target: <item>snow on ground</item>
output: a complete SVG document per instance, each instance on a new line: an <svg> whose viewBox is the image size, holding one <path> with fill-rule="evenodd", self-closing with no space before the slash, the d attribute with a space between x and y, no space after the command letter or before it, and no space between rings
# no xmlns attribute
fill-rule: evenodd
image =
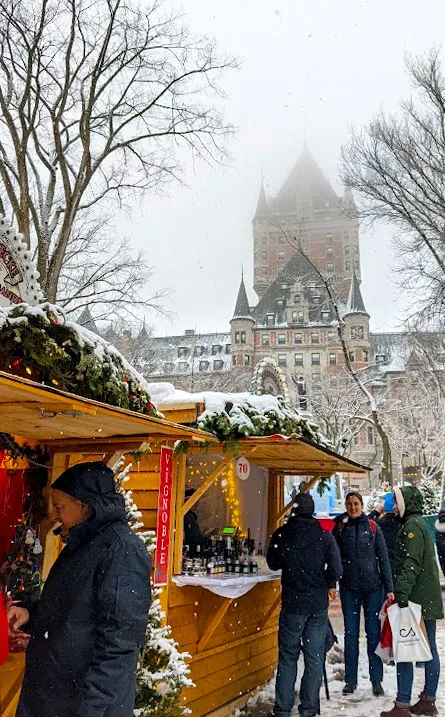
<svg viewBox="0 0 445 717"><path fill-rule="evenodd" d="M359 683L354 695L344 696L341 693L344 683L343 678L344 670L341 628L336 626L336 630L340 646L335 645L328 656L327 670L331 699L327 702L323 685L321 691L321 717L379 717L381 711L392 708L396 693L396 678L395 667L384 665L384 683L385 697L376 698L372 694L371 685L368 674L368 665L365 639L362 635L360 646L359 673ZM265 717L269 715L273 707L274 697L274 678L262 690L251 697L243 710L237 710L232 717ZM443 663L442 680L439 684L438 698L436 702L439 714L445 715L445 620L437 622L437 641L438 651ZM417 696L423 688L424 669L419 667L414 669L414 683L412 697L412 704L417 700ZM301 679L303 668L302 656L300 658L297 679L297 688ZM298 697L292 715L298 716Z"/></svg>

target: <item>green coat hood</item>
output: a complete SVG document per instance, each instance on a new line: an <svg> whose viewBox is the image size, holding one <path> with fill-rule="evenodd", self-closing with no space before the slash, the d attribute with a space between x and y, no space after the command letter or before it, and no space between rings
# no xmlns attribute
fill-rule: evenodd
<svg viewBox="0 0 445 717"><path fill-rule="evenodd" d="M400 517L404 520L409 516L415 514L423 514L423 497L419 489L413 486L405 486L403 487L397 487L394 489L394 493Z"/></svg>

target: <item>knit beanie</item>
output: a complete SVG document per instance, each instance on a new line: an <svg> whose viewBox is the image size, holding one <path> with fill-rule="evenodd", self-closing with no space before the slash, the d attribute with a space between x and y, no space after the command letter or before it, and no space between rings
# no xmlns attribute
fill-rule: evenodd
<svg viewBox="0 0 445 717"><path fill-rule="evenodd" d="M307 493L298 493L295 498L293 502L292 509L292 513L305 516L312 516L315 510L314 502L311 496Z"/></svg>
<svg viewBox="0 0 445 717"><path fill-rule="evenodd" d="M387 513L391 513L395 512L395 501L394 496L392 492L390 492L385 495L383 507L385 512Z"/></svg>

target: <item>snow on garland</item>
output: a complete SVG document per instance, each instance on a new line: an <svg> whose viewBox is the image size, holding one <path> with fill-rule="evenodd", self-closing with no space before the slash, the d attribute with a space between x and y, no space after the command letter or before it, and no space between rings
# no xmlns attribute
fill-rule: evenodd
<svg viewBox="0 0 445 717"><path fill-rule="evenodd" d="M278 395L282 395L285 401L289 402L289 394L285 375L273 358L269 357L265 357L257 363L254 371L250 385L250 392L259 395L266 393L267 383L271 382L274 387L276 387Z"/></svg>
<svg viewBox="0 0 445 717"><path fill-rule="evenodd" d="M152 600L149 611L145 642L137 669L134 717L179 717L190 713L189 709L181 705L181 692L183 688L195 687L189 676L190 670L186 660L191 657L187 652L178 652L178 643L172 638L170 625L165 624L165 614L162 610L159 598L162 590L157 589L152 591ZM123 458L113 468L118 491L123 495L125 502L125 509L129 525L135 531L139 531L144 526L140 521L141 513L134 502L131 491L123 489L123 485L132 466L128 465L122 471ZM150 554L154 551L156 542L154 531L137 532Z"/></svg>
<svg viewBox="0 0 445 717"><path fill-rule="evenodd" d="M200 429L214 434L222 441L235 441L251 436L267 436L277 434L288 436L297 435L327 447L332 447L328 439L323 436L316 424L304 417L281 396L275 396L270 394L256 395L249 393L226 393L205 391L201 393L190 393L175 389L172 384L164 382L148 384L148 389L157 405L164 406L166 410L169 405L177 405L183 403L204 403L205 411L197 418L197 424Z"/></svg>
<svg viewBox="0 0 445 717"><path fill-rule="evenodd" d="M37 306L30 306L23 303L13 307L0 308L0 370L27 378L88 398L153 416L160 416L150 399L145 380L136 372L113 346L95 334L67 319L65 312L61 308L46 302Z"/></svg>

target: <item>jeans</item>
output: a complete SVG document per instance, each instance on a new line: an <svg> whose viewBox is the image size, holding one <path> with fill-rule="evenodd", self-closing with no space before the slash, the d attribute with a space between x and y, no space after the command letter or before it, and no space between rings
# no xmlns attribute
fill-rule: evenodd
<svg viewBox="0 0 445 717"><path fill-rule="evenodd" d="M436 696L440 673L440 661L436 643L436 620L424 620L432 655L432 660L424 663L425 675L424 691L430 700L435 700ZM410 704L413 679L413 663L397 663L397 701L404 703Z"/></svg>
<svg viewBox="0 0 445 717"><path fill-rule="evenodd" d="M322 680L325 655L325 643L327 627L327 610L311 615L301 615L290 612L282 608L279 623L279 657L276 684L276 694L273 714L282 717L290 717L295 700L295 683L297 675L297 664L301 647L304 658L304 673L301 681L299 710L301 717L315 717L319 707L319 694Z"/></svg>
<svg viewBox="0 0 445 717"><path fill-rule="evenodd" d="M357 685L358 671L360 623L360 610L363 605L367 643L367 649L369 664L369 672L371 683L383 681L383 665L381 659L374 653L380 639L380 628L379 613L384 601L383 587L371 592L361 593L356 593L340 587L340 595L345 627L345 683Z"/></svg>

